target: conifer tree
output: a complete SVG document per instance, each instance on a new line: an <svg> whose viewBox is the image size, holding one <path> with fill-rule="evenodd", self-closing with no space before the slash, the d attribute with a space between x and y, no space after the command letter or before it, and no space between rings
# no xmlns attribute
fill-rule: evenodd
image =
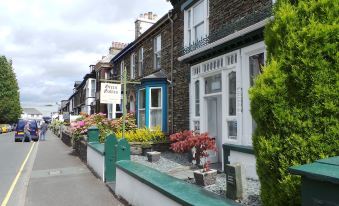
<svg viewBox="0 0 339 206"><path fill-rule="evenodd" d="M320 159L339 155L339 37L339 1L329 0L281 0L276 3L274 10L274 19L265 29L265 39L268 55L267 66L263 68L263 73L256 79L254 87L250 90L251 106L251 113L257 124L257 128L254 134L253 142L257 163L257 171L261 185L261 198L264 205L300 205L300 177L290 174L287 169L291 166L305 164Z"/></svg>

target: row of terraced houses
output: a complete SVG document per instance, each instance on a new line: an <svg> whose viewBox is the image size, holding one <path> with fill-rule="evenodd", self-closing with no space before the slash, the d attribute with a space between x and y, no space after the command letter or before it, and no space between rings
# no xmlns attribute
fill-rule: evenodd
<svg viewBox="0 0 339 206"><path fill-rule="evenodd" d="M136 114L138 126L151 128L159 125L163 131L168 134L189 129L207 133L216 140L218 151L210 156L212 162L231 163L239 162L244 166L247 178L257 178L255 170L255 160L252 147L252 134L256 126L251 116L248 91L251 86L256 75L260 74L262 66L265 62L266 54L263 33L264 28L271 18L274 0L172 0L173 9L158 19L153 13L147 13L136 18L136 39L128 44L123 44L114 42L108 55L94 65L90 65L91 71L83 80L74 84L74 92L71 97L63 102L61 110L77 114L81 111L91 114L101 112L107 114L108 118L116 118L120 116L122 111L121 104L100 104L100 82L107 80L121 80L123 69L127 68L128 81L140 82L140 84L128 84L127 89L128 102L127 110Z"/></svg>

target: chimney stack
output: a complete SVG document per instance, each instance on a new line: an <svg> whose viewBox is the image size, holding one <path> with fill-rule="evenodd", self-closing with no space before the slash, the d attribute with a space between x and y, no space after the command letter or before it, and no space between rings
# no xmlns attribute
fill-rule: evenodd
<svg viewBox="0 0 339 206"><path fill-rule="evenodd" d="M115 55L121 51L121 50L127 46L127 44L119 42L112 42L112 45L109 49L109 54L113 54Z"/></svg>
<svg viewBox="0 0 339 206"><path fill-rule="evenodd" d="M146 12L148 13L140 14L137 18L135 22L135 39L137 38L144 32L149 28L158 20L158 16L152 12Z"/></svg>

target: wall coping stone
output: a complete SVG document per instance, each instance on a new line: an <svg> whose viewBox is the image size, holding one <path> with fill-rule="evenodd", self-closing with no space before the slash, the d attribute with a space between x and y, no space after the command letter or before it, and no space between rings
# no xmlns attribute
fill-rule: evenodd
<svg viewBox="0 0 339 206"><path fill-rule="evenodd" d="M105 155L105 149L104 144L103 144L96 142L88 142L87 145L93 149L95 151L102 155Z"/></svg>
<svg viewBox="0 0 339 206"><path fill-rule="evenodd" d="M173 200L183 205L207 206L235 206L240 204L221 197L215 194L197 186L171 176L154 169L132 161L127 160L124 160L116 162L117 167L138 180Z"/></svg>
<svg viewBox="0 0 339 206"><path fill-rule="evenodd" d="M307 178L322 181L331 182L335 184L339 184L339 156L335 156L337 157L333 157L325 159L318 160L313 163L302 165L297 166L293 166L288 169L289 172L296 175L306 176Z"/></svg>

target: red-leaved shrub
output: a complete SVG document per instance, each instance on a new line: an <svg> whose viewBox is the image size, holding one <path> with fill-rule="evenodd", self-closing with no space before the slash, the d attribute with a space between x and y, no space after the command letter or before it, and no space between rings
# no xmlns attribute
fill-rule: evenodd
<svg viewBox="0 0 339 206"><path fill-rule="evenodd" d="M209 137L207 133L198 134L191 131L185 130L185 131L177 133L170 135L170 140L172 143L170 148L175 152L179 153L183 153L191 151L191 149L195 148L195 153L194 160L196 160L196 164L200 166L200 162L201 158L207 158L209 155L207 151L208 150L217 151L217 146L216 148L215 140ZM209 161L205 161L207 162L204 165L204 171L208 171L209 169Z"/></svg>

